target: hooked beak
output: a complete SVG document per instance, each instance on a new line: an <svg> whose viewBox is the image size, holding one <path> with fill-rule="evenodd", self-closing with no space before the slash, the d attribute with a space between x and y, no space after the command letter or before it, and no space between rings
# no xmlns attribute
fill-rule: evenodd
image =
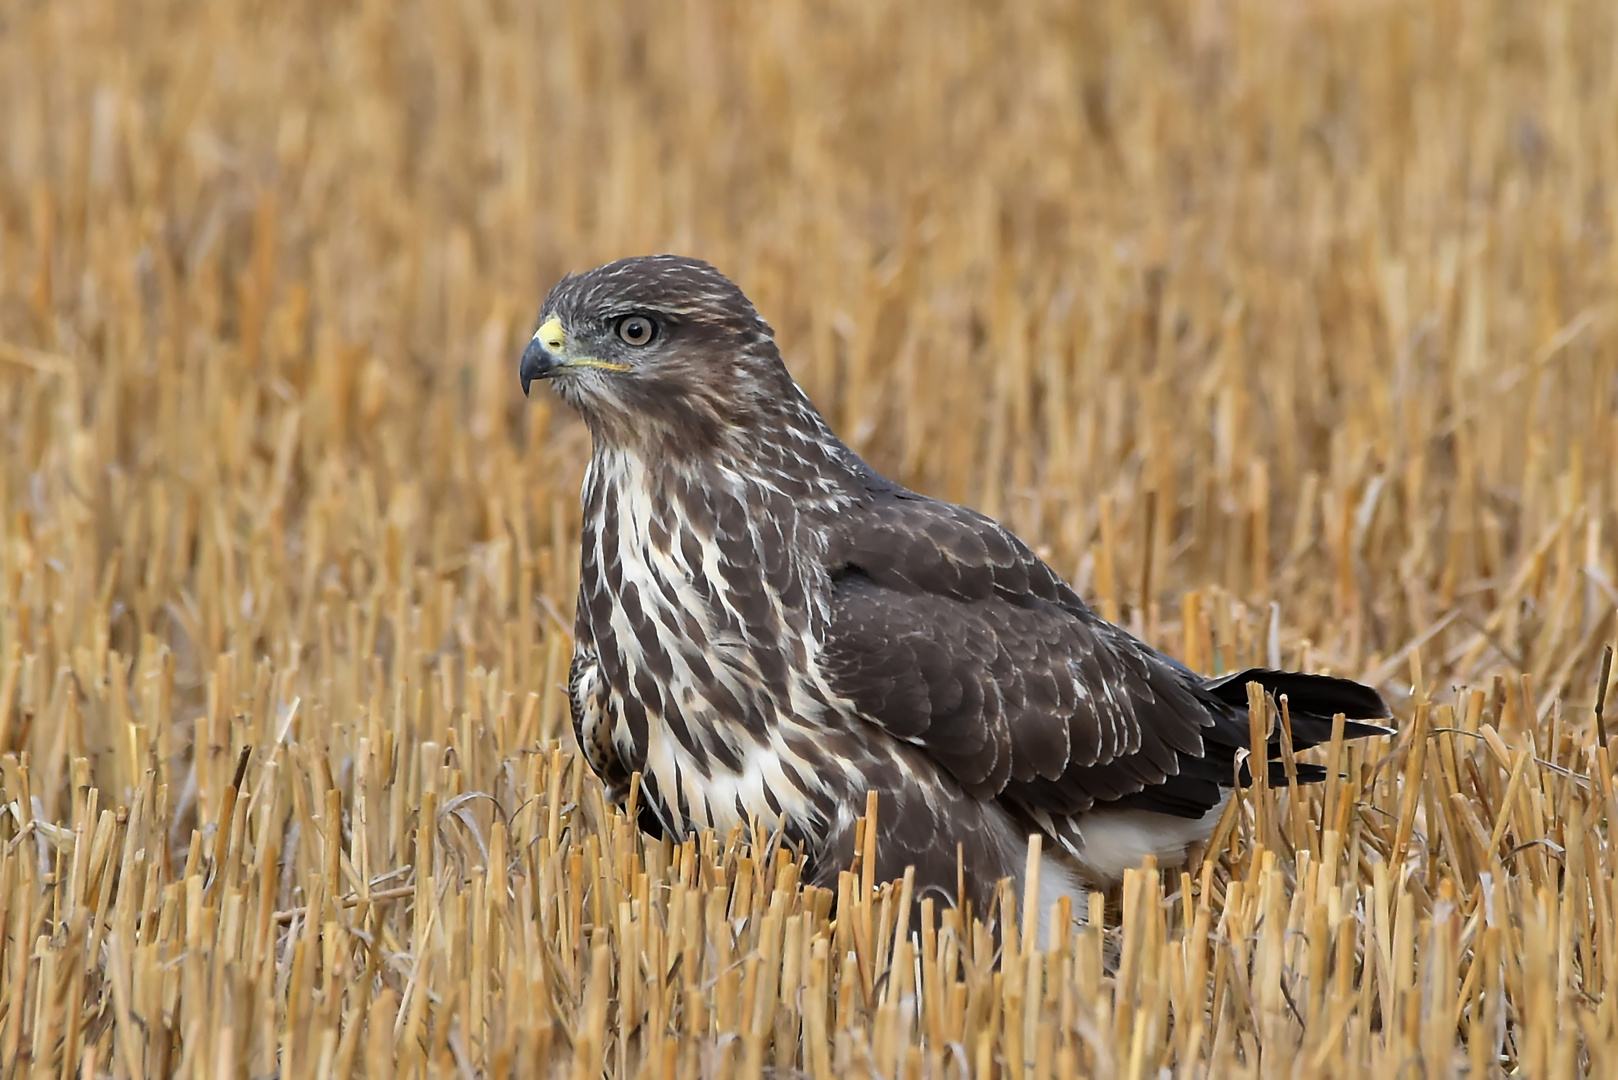
<svg viewBox="0 0 1618 1080"><path fill-rule="evenodd" d="M547 350L537 338L528 343L520 362L520 375L523 392L525 397L529 395L531 383L535 380L549 378L561 365L560 361Z"/></svg>
<svg viewBox="0 0 1618 1080"><path fill-rule="evenodd" d="M538 329L524 351L520 364L520 377L525 398L529 394L531 383L536 379L547 379L565 364L560 354L565 348L565 336L560 320L553 315Z"/></svg>

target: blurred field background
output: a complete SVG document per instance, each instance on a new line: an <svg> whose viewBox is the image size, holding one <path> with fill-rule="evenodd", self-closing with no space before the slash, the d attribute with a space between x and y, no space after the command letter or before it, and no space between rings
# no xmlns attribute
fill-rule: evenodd
<svg viewBox="0 0 1618 1080"><path fill-rule="evenodd" d="M1618 864L1607 839L1616 806L1595 689L1616 603L1618 9L1599 0L1189 0L894 4L862 0L167 2L0 0L0 1077L42 1076L1395 1077L1604 1075L1618 1058ZM1276 660L1373 679L1401 714L1398 737L1324 752L1340 779L1304 795L1252 791L1186 873L1138 873L1050 952L1020 934L1020 897L1005 897L999 938L944 915L939 930L905 941L909 893L851 867L833 925L830 894L798 891L790 859L736 836L646 845L574 759L563 699L587 433L553 398L521 399L514 365L545 291L563 271L660 249L708 257L737 280L774 324L790 366L849 443L902 482L1003 516L1106 612L1206 672Z"/></svg>

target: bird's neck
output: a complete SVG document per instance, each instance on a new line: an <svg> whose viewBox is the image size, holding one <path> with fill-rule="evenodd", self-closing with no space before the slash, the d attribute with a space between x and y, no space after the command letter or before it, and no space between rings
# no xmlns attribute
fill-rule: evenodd
<svg viewBox="0 0 1618 1080"><path fill-rule="evenodd" d="M596 432L590 472L595 481L627 492L639 486L654 503L679 497L688 502L695 492L725 490L735 494L757 510L779 500L789 501L798 512L842 509L860 494L860 461L832 432L806 399L800 408L787 401L765 422L730 427L699 448L673 434L645 429L630 439L603 438Z"/></svg>

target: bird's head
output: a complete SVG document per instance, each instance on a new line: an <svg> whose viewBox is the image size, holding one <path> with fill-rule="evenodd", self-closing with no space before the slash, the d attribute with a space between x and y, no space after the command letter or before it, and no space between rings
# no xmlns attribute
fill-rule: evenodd
<svg viewBox="0 0 1618 1080"><path fill-rule="evenodd" d="M662 435L701 448L749 425L771 399L798 393L782 364L770 329L736 285L707 263L678 256L662 255L620 260L560 281L543 304L538 328L521 357L520 374L525 395L535 380L549 380L556 392L588 422L596 439L622 444Z"/></svg>

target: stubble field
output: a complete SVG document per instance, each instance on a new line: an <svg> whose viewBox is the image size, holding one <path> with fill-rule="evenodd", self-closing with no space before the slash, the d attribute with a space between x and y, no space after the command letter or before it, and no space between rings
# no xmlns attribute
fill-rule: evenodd
<svg viewBox="0 0 1618 1080"><path fill-rule="evenodd" d="M1618 864L1607 839L1617 810L1596 692L1618 601L1618 236L1618 10L1600 1L1212 0L891 4L848 0L173 2L0 2L0 1076L1187 1077L1600 1076L1618 1056ZM937 929L907 940L909 893L851 866L839 896L796 888L792 860L741 834L669 845L644 841L574 757L564 698L587 432L553 397L521 398L515 363L545 291L563 271L660 249L707 257L737 280L775 327L790 367L849 444L903 483L1001 516L1110 616L1208 673L1276 661L1374 681L1400 714L1397 737L1310 752L1334 777L1311 791L1248 791L1185 872L1141 872L1091 906L1091 923L1048 952L1024 936L1021 897L1005 896L997 935L936 912Z"/></svg>

